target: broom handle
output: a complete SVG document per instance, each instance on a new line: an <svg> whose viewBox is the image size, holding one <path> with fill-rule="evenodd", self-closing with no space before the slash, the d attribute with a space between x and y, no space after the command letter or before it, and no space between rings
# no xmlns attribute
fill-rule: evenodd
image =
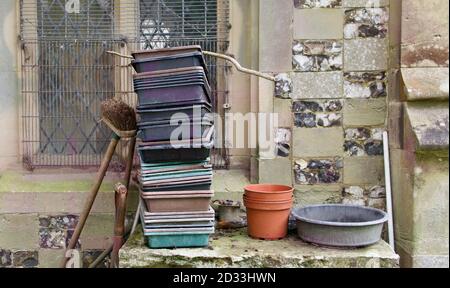
<svg viewBox="0 0 450 288"><path fill-rule="evenodd" d="M124 185L129 191L131 180L131 175L133 168L135 151L136 141L136 137L132 137L129 142L128 153L127 155L128 157L126 165L125 179L125 183Z"/></svg>
<svg viewBox="0 0 450 288"><path fill-rule="evenodd" d="M116 206L115 219L114 231L113 242L113 251L112 249L110 268L119 268L119 252L124 242L125 225L126 209L126 205L128 193L128 189L120 183L116 185L115 192L115 208Z"/></svg>
<svg viewBox="0 0 450 288"><path fill-rule="evenodd" d="M97 177L97 181L90 192L89 196L85 204L85 206L80 216L78 223L74 232L72 236L66 251L73 250L78 242L80 236L94 203L100 188L109 166L117 146L120 139L118 135L114 135L110 142L109 146L104 159L99 170ZM64 269L69 259L64 255L64 257L61 265Z"/></svg>
<svg viewBox="0 0 450 288"><path fill-rule="evenodd" d="M275 82L276 82L276 78L268 74L242 67L239 62L235 59L227 55L219 53L208 51L203 51L203 54L206 55L226 60L232 63L238 71L248 74L263 78L270 81ZM131 56L122 54L112 51L107 51L106 53L114 55L120 57L130 59L135 59Z"/></svg>

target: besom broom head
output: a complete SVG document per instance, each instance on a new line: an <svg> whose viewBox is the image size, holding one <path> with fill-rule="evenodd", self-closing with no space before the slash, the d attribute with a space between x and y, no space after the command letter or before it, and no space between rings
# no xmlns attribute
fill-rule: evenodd
<svg viewBox="0 0 450 288"><path fill-rule="evenodd" d="M113 98L102 102L101 107L102 113L102 117L107 120L117 129L121 131L132 131L137 129L137 125L136 114L135 110L127 104L121 100L115 99Z"/></svg>

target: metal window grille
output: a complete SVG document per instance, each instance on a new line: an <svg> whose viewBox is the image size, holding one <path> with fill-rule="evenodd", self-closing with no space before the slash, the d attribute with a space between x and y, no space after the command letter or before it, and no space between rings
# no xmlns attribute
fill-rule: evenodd
<svg viewBox="0 0 450 288"><path fill-rule="evenodd" d="M216 52L226 52L228 45L228 28L229 2L217 0L140 0L140 41L139 45L141 49L150 49L192 45L199 45L205 50ZM227 93L226 76L228 68L227 63L208 56L206 59L210 76L214 99L213 105L215 112L224 115L223 105L226 101ZM212 161L215 168L228 168L229 164L228 148L217 148L213 150ZM216 135L223 144L224 135ZM224 123L219 123L224 127Z"/></svg>
<svg viewBox="0 0 450 288"><path fill-rule="evenodd" d="M137 98L133 91L131 76L133 72L128 60L115 58L105 52L111 50L127 54L133 50L196 44L200 45L205 49L215 51L227 51L228 1L217 0L79 0L79 6L67 7L68 0L20 0L22 53L22 131L24 163L31 167L54 166L96 166L100 164L102 155L110 138L110 131L99 122L101 101L111 97L120 97L134 106ZM214 93L216 101L215 106L217 112L223 113L221 107L226 95L226 65L213 59L208 59ZM228 155L226 149L218 149L214 152L213 163L216 168L226 168L228 164Z"/></svg>

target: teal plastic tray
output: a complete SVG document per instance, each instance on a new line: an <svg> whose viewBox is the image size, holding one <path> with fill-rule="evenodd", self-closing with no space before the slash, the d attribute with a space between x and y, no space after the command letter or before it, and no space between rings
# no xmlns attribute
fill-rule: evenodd
<svg viewBox="0 0 450 288"><path fill-rule="evenodd" d="M193 234L166 234L147 236L147 243L148 247L152 249L175 248L186 248L201 247L205 247L209 245L209 234L197 234L191 233Z"/></svg>

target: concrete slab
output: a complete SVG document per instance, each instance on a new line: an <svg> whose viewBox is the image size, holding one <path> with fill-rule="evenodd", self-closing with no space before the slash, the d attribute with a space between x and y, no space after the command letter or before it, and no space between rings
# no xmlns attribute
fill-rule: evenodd
<svg viewBox="0 0 450 288"><path fill-rule="evenodd" d="M220 230L212 237L209 248L191 249L178 249L172 250L164 249L158 250L148 249L144 244L142 233L137 232L124 247L120 253L120 264L122 268L163 268L167 267L176 268L223 268L227 267L238 268L324 268L330 267L337 268L353 267L358 268L398 268L399 258L386 243L382 242L367 248L346 250L318 247L302 242L294 234L279 242L255 240L248 237L245 230L234 230L230 231ZM141 231L140 226L137 231Z"/></svg>

